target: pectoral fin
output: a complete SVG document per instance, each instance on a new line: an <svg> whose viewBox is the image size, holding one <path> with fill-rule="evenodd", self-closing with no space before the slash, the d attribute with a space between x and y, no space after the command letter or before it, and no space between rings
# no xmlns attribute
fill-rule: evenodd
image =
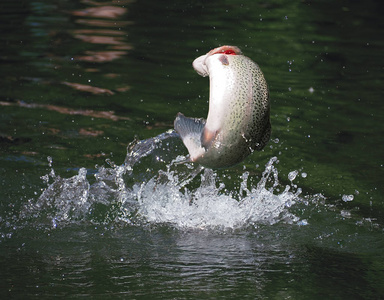
<svg viewBox="0 0 384 300"><path fill-rule="evenodd" d="M217 135L218 132L216 131L211 131L206 128L204 128L202 133L201 136L201 143L202 147L203 147L207 150L209 149L212 143L215 139Z"/></svg>
<svg viewBox="0 0 384 300"><path fill-rule="evenodd" d="M184 144L187 148L190 155L190 160L194 161L203 155L204 155L205 151L201 144L201 138L202 134L205 124L205 120L200 118L191 118L185 117L182 113L178 113L176 118L174 122L174 127L177 132L180 136Z"/></svg>
<svg viewBox="0 0 384 300"><path fill-rule="evenodd" d="M174 127L177 132L178 132L182 139L186 136L189 135L196 135L200 136L202 134L205 124L205 120L200 118L193 118L185 117L182 113L178 113L174 122Z"/></svg>

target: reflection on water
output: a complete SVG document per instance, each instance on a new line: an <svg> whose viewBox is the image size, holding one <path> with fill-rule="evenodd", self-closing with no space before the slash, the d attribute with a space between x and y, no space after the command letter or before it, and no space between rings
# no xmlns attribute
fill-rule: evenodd
<svg viewBox="0 0 384 300"><path fill-rule="evenodd" d="M277 241L272 241L267 238L259 242L255 240L255 236L244 234L234 234L229 236L201 233L198 237L195 233L157 232L150 233L139 228L132 228L128 230L117 230L113 232L97 228L87 228L87 231L79 231L69 227L68 230L55 231L39 240L48 246L41 249L35 241L21 246L19 252L10 252L8 257L14 261L21 259L26 263L13 268L8 263L5 272L20 275L8 277L7 283L12 286L10 293L42 294L47 295L68 295L68 289L74 291L70 294L76 296L102 295L107 296L113 294L154 297L162 295L166 298L183 298L184 293L192 293L196 296L224 296L228 293L235 294L265 294L275 273L288 274L292 266L300 267L300 259L295 257L294 250ZM276 285L273 293L280 293L283 289L281 283ZM50 278L49 285L44 284L48 273ZM32 250L29 256L25 256L27 248ZM23 280L27 288L21 290ZM33 265L33 269L26 267Z"/></svg>
<svg viewBox="0 0 384 300"><path fill-rule="evenodd" d="M8 108L3 115L12 116L9 112L13 106L21 115L24 110L27 117L22 119L34 123L34 118L38 124L25 125L9 134L7 128L12 128L6 122L0 130L0 136L4 136L10 147L17 145L11 141L22 140L14 135L36 136L31 141L35 144L19 152L38 156L44 149L44 137L49 137L50 148L60 150L68 150L68 136L80 136L109 138L112 126L104 122L101 126L93 119L106 120L114 122L133 122L126 109L122 109L119 105L111 107L108 97L116 96L124 99L126 93L131 90L130 82L124 80L125 74L122 70L112 69L105 71L105 64L123 60L133 48L129 41L127 27L133 25L133 21L127 21L128 7L132 1L124 1L104 3L91 1L83 1L80 9L69 2L63 3L47 3L43 1L20 5L8 4L15 9L6 18L25 27L21 36L16 32L17 27L7 35L8 48L4 48L1 58L5 63L4 73L8 74L7 79L11 85L5 95L1 95L0 106ZM109 156L112 151L103 149L104 156L95 147L95 152L88 150L82 157ZM89 117L81 127L75 128L80 116ZM51 116L52 113L60 113L62 117ZM88 99L96 94L98 99ZM29 91L24 95L18 91ZM41 138L41 131L46 135ZM22 13L24 9L30 13Z"/></svg>
<svg viewBox="0 0 384 300"><path fill-rule="evenodd" d="M103 18L114 19L120 17L125 14L126 14L127 10L127 9L123 7L113 6L106 6L100 3L91 1L80 1L83 3L89 5L94 5L98 7L92 7L74 11L71 14L75 16L88 17L99 18ZM117 2L117 0L115 4L122 5L127 4L132 1L125 1Z"/></svg>
<svg viewBox="0 0 384 300"><path fill-rule="evenodd" d="M62 82L63 84L71 87L77 90L84 92L89 92L93 94L98 94L113 95L114 93L114 92L108 89L100 88L92 86L77 83L63 82Z"/></svg>
<svg viewBox="0 0 384 300"><path fill-rule="evenodd" d="M73 226L37 235L33 232L29 232L31 239L23 244L10 244L3 254L15 264L5 263L1 255L0 262L4 265L3 272L11 275L5 280L11 294L91 296L128 295L132 297L146 297L183 298L187 295L204 298L233 297L240 295L264 298L288 298L301 299L325 293L341 299L358 295L365 295L369 299L371 295L379 295L382 290L380 283L383 272L379 265L371 265L372 256L341 252L323 247L308 246L300 242L292 243L286 238L288 231L282 226L265 227L253 232L235 232L225 234L203 231L189 231L179 232L166 227L148 230L141 227L114 228L102 225L98 226Z"/></svg>
<svg viewBox="0 0 384 300"><path fill-rule="evenodd" d="M83 42L87 43L104 45L103 50L86 51L82 54L74 56L74 61L81 61L93 63L101 63L110 62L121 58L127 54L127 50L131 50L132 46L126 41L128 35L124 28L131 23L121 20L127 12L127 8L122 6L128 5L131 1L120 1L114 6L104 4L92 1L81 1L85 4L94 6L88 8L72 11L71 14L76 17L75 22L82 25L83 28L76 29L72 31L73 36ZM83 91L87 91L98 94L103 93L114 95L112 91L107 89L76 83L62 82L65 84L76 89ZM123 90L121 87L119 91L127 91L130 87L125 87ZM99 71L93 65L92 72Z"/></svg>
<svg viewBox="0 0 384 300"><path fill-rule="evenodd" d="M31 103L26 103L17 99L16 101L10 102L0 101L0 106L17 106L25 108L42 108L47 110L52 111L58 112L62 114L87 116L91 117L109 119L114 121L121 120L129 120L129 117L118 116L112 111L105 111L83 110L77 110L66 107L62 107L54 105L37 104ZM100 93L100 89L92 87L85 87L86 90L92 89L92 93ZM80 84L80 89L77 84L73 84L78 88L76 89L82 90L81 86ZM69 84L70 83L64 83Z"/></svg>
<svg viewBox="0 0 384 300"><path fill-rule="evenodd" d="M70 64L75 66L82 74L79 79L86 77L88 72L101 72L97 64L109 62L121 59L127 55L127 51L134 49L127 39L128 35L126 28L132 24L132 22L125 21L126 14L128 10L127 6L132 1L121 1L114 6L92 1L80 1L89 7L86 8L64 11L72 17L61 20L66 23L64 29L54 23L51 29L43 27L42 24L33 18L29 19L33 29L32 31L34 36L40 40L42 35L50 37L50 44L43 52L39 54L49 58L49 62L44 67L64 71L67 67L68 63L67 58L63 60L61 47L65 47L72 39L77 39L81 46L74 54L65 53L64 55L70 60ZM79 82L68 80L47 80L39 81L43 84L49 84L53 82L59 82L74 89L87 93L113 95L114 93L111 89L86 83L82 80ZM92 68L84 68L78 64L82 62L92 63ZM51 6L45 6L42 4L41 8L36 5L34 9L53 10ZM122 92L129 90L128 86L120 87L119 91ZM54 19L47 20L45 16L43 20L53 23ZM73 72L71 78L75 80ZM77 29L68 29L73 27Z"/></svg>
<svg viewBox="0 0 384 300"><path fill-rule="evenodd" d="M99 63L111 61L112 61L122 57L121 56L125 54L124 52L118 51L102 51L98 52L94 51L86 51L84 56L76 56L75 59L81 61L94 62ZM97 72L97 69L92 69Z"/></svg>

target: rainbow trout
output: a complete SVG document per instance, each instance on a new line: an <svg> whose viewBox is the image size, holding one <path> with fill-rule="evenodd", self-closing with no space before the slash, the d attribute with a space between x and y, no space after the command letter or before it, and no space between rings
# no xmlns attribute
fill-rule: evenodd
<svg viewBox="0 0 384 300"><path fill-rule="evenodd" d="M174 122L174 128L181 138L189 153L187 161L198 163L205 167L212 168L223 168L232 166L241 162L255 150L261 150L269 141L271 130L269 92L264 76L257 64L241 53L240 49L234 46L222 46L212 50L205 55L201 56L194 60L193 67L202 77L209 76L210 84L209 110L207 120L200 118L188 118L179 112Z"/></svg>

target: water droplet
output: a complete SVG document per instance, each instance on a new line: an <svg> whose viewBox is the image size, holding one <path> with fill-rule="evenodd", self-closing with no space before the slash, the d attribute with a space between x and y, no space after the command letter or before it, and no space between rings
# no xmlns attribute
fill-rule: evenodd
<svg viewBox="0 0 384 300"><path fill-rule="evenodd" d="M344 195L346 194L342 195L342 199L344 202L348 202L353 201L354 197L353 195Z"/></svg>
<svg viewBox="0 0 384 300"><path fill-rule="evenodd" d="M308 221L305 219L301 220L297 223L299 226L304 226L308 225Z"/></svg>
<svg viewBox="0 0 384 300"><path fill-rule="evenodd" d="M351 216L351 212L347 210L342 210L340 213L342 217L346 218L350 218Z"/></svg>
<svg viewBox="0 0 384 300"><path fill-rule="evenodd" d="M48 166L51 167L52 167L52 163L53 161L52 157L48 156L47 158L48 162Z"/></svg>
<svg viewBox="0 0 384 300"><path fill-rule="evenodd" d="M298 175L298 171L294 170L296 171L292 171L288 174L288 178L292 183L293 179L294 181L297 175Z"/></svg>

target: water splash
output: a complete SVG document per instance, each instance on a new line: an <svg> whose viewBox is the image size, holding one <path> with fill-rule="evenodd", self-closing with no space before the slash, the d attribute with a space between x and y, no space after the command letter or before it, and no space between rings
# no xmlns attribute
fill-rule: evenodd
<svg viewBox="0 0 384 300"><path fill-rule="evenodd" d="M275 195L274 191L279 182L274 181L272 187L267 188L267 183L271 178L277 176L277 170L273 165L278 158L273 157L267 164L261 180L255 187L248 187L248 172L243 172L242 181L238 191L233 191L228 194L223 192L225 185L216 178L216 173L208 169L202 174L201 185L194 190L180 191L178 176L171 172L167 173L168 181L160 185L154 178L140 186L137 192L137 196L140 207L138 213L144 216L149 223L168 223L180 228L219 228L224 229L229 228L233 229L262 224L273 224L280 221L292 223L297 221L296 217L289 212L288 208L297 201L300 193L291 193L289 185L281 194ZM238 196L245 194L238 201Z"/></svg>
<svg viewBox="0 0 384 300"><path fill-rule="evenodd" d="M218 177L218 172L206 168L198 177L198 172L202 170L191 164L176 164L185 158L181 155L174 161L177 152L179 140L175 132L171 131L150 139L133 142L128 148L128 153L124 164L119 166L109 161L109 167L99 167L97 173L89 177L85 168L80 169L78 175L68 178L57 177L52 167L50 173L41 178L49 185L36 201L31 200L25 207L22 213L24 217L43 219L54 228L70 223L86 221L97 224L107 224L126 223L138 226L150 224L168 224L177 228L200 229L235 229L279 222L298 223L300 219L290 212L290 208L298 202L302 202L300 196L302 190L293 184L295 171L289 175L290 184L281 191L276 165L278 161L276 157L271 158L265 167L257 184L253 184L254 179L247 170L242 173L238 188L226 187L223 178L227 177L225 173ZM48 157L50 166L52 165L52 159Z"/></svg>

